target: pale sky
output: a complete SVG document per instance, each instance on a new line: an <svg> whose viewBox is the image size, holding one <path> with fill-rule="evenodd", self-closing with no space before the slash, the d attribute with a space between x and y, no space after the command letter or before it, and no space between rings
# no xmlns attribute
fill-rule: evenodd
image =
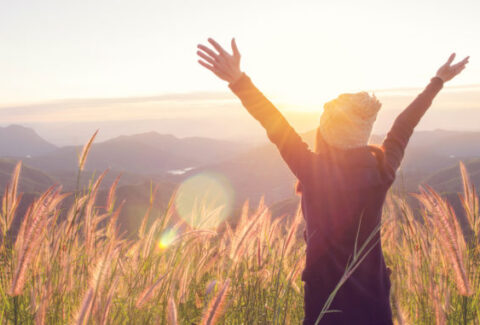
<svg viewBox="0 0 480 325"><path fill-rule="evenodd" d="M228 90L225 83L197 64L196 45L210 36L229 47L230 37L235 36L242 56L242 68L266 94L277 102L298 107L315 107L343 92L350 91L424 86L453 50L459 58L470 55L470 63L466 70L447 86L480 85L480 0L436 1L415 0L322 1L196 0L148 0L142 1L96 0L69 1L61 0L0 0L0 107L46 102L53 100L154 96L175 93L187 93L203 91L222 92Z"/></svg>

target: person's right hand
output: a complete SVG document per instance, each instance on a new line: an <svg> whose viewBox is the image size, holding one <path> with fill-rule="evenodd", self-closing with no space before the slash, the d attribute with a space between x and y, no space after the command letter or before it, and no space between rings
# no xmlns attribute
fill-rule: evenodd
<svg viewBox="0 0 480 325"><path fill-rule="evenodd" d="M438 77L444 81L442 82L446 82L452 79L461 72L469 61L469 56L468 56L461 61L453 65L451 65L451 64L455 58L456 53L452 53L446 63L439 68L436 74L436 77Z"/></svg>
<svg viewBox="0 0 480 325"><path fill-rule="evenodd" d="M240 69L240 54L234 38L232 39L231 44L233 54L230 54L226 51L213 39L209 38L209 42L217 52L214 51L208 47L201 44L199 44L197 54L201 59L197 60L200 64L211 71L221 79L233 84L236 81L242 76L242 72Z"/></svg>

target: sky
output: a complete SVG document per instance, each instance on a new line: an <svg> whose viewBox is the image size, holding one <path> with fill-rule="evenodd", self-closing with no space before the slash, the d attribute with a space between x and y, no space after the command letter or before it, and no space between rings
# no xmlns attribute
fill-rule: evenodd
<svg viewBox="0 0 480 325"><path fill-rule="evenodd" d="M196 45L211 36L228 48L231 37L235 37L242 56L242 70L252 77L257 86L282 109L302 111L320 109L324 102L343 92L390 89L400 90L423 87L454 50L460 59L469 54L471 63L463 73L447 85L452 90L467 85L480 85L480 19L480 1L467 0L451 1L390 1L382 0L352 1L252 1L205 0L201 1L172 0L138 1L104 0L66 1L62 0L24 1L0 0L0 112L28 106L32 109L16 116L19 123L31 113L42 112L39 107L66 107L66 111L56 110L56 119L93 119L88 111L78 113L72 112L71 103L87 102L117 99L122 102L140 98L141 103L171 96L170 109L155 112L155 105L147 109L123 108L118 118L114 105L97 105L95 119L137 119L169 117L175 116L177 97L196 99L199 95L231 100L227 85L196 63ZM190 106L210 115L206 103Z"/></svg>

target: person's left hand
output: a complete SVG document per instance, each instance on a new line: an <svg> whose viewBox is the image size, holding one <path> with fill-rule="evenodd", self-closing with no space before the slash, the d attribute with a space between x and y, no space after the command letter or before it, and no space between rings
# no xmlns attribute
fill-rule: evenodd
<svg viewBox="0 0 480 325"><path fill-rule="evenodd" d="M233 54L231 55L226 51L213 39L209 38L208 42L214 47L217 52L213 51L209 47L199 44L197 54L201 59L197 61L203 66L211 71L221 79L231 83L233 83L241 77L242 73L240 69L240 55L234 38L232 38L231 45Z"/></svg>
<svg viewBox="0 0 480 325"><path fill-rule="evenodd" d="M446 63L441 66L438 70L436 74L436 77L440 78L443 82L446 82L452 79L456 76L464 69L466 65L469 61L469 56L466 57L461 61L457 63L452 65L453 61L455 58L456 54L452 53Z"/></svg>

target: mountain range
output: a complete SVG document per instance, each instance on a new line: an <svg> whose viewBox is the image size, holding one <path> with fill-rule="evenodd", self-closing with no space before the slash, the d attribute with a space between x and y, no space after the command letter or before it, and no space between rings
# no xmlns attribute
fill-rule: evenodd
<svg viewBox="0 0 480 325"><path fill-rule="evenodd" d="M104 170L108 168L120 171L142 174L159 174L174 170L200 166L217 162L232 157L246 149L246 144L198 137L178 138L172 135L165 135L154 132L150 132L128 136L121 136L92 145L86 165L86 170ZM82 150L82 146L67 146L58 148L39 137L32 129L16 126L2 128L3 136L0 145L0 157L22 158L27 165L50 172L69 171L75 171L78 167L78 157Z"/></svg>
<svg viewBox="0 0 480 325"><path fill-rule="evenodd" d="M172 135L153 132L118 137L93 144L87 160L85 171L77 184L78 156L83 146L57 147L41 138L34 130L20 126L0 128L0 192L4 190L17 161L22 160L23 166L20 181L20 191L27 193L24 206L38 194L53 184L62 184L65 191L74 191L87 185L94 175L109 169L102 186L103 194L117 177L121 175L118 191L118 201L127 200L121 219L126 229L133 229L148 205L151 187L159 187L156 211L160 213L179 184L187 179L200 173L216 173L225 176L235 192L235 207L237 211L246 199L254 206L263 196L275 215L296 212L299 197L294 194L295 178L283 161L274 145L268 142L258 145L199 137L178 138ZM466 132L437 130L416 132L412 137L395 184L396 189L408 192L415 192L420 184L426 183L449 196L462 189L458 165L459 161L464 161L475 185L480 186L480 132ZM301 134L305 141L313 148L315 131ZM384 135L372 136L372 143L380 143Z"/></svg>

